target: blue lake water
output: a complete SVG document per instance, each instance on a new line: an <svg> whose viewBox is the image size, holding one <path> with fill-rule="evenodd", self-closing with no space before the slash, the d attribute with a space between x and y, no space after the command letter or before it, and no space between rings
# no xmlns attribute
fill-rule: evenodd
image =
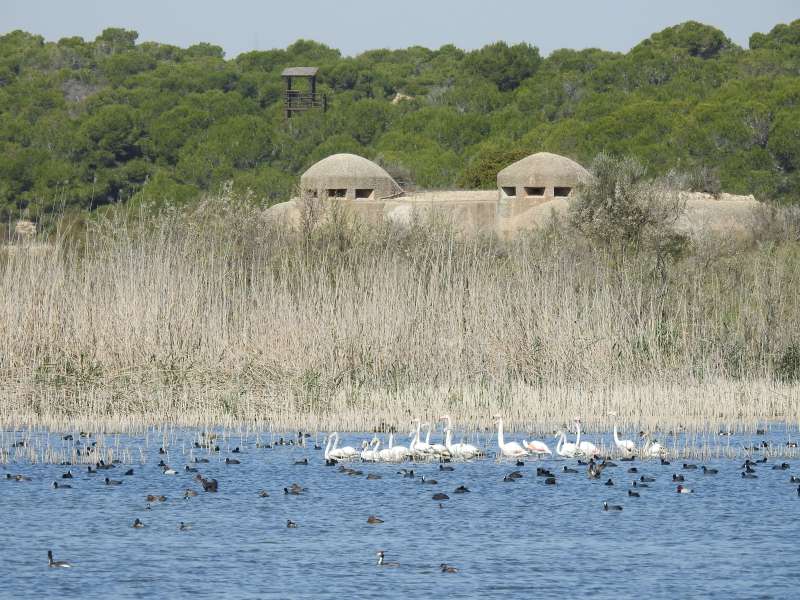
<svg viewBox="0 0 800 600"><path fill-rule="evenodd" d="M232 436L218 442L222 451L190 450L198 431L171 431L167 455L159 455L160 437L119 436L119 447L129 447L137 461L89 476L85 466L64 466L13 460L0 467L2 598L80 597L85 598L403 598L418 597L475 598L574 596L590 598L798 598L800 557L796 544L800 530L798 485L789 483L791 475L800 475L800 460L773 457L756 467L758 479L741 479L742 459L691 460L720 470L716 476L681 469L682 458L662 466L658 460L621 462L605 471L601 480L590 480L576 460L527 458L523 467L490 459L452 463L454 472L440 471L438 463L398 464L349 464L365 473L354 477L324 465L323 451L294 446L257 448L253 437ZM194 457L209 457L209 464L191 465L219 481L219 493L206 493L183 468ZM763 436L726 439L734 448L764 439L783 449L789 434L778 427ZM627 497L631 481L643 475L657 478L638 498ZM403 467L439 481L434 486L396 474ZM672 473L682 473L694 494L677 495ZM73 564L71 569L48 569L46 551ZM547 486L535 467L546 467L556 472L558 485ZM376 566L376 550L400 565L394 568ZM308 489L299 496L283 494L283 488L295 482ZM146 494L164 494L168 501L146 508ZM180 472L174 476L163 475L157 464L162 458ZM75 444L51 433L50 444L56 448ZM348 434L341 441L354 446L368 435ZM624 506L623 512L603 512L602 501ZM502 478L516 469L524 476L512 483ZM27 475L32 481L6 480L6 473ZM458 567L459 573L441 573L441 562ZM438 491L451 496L441 505L431 497ZM73 489L52 489L53 480L73 485ZM379 515L384 524L367 525L368 515ZM33 435L33 447L45 445L44 434ZM105 476L124 481L120 486L105 486ZM199 491L199 496L183 500L186 487ZM76 476L68 482L59 478L69 467ZM458 485L467 485L471 493L453 494ZM143 530L130 527L136 517L145 523ZM180 521L193 523L190 531L179 531ZM240 465L224 465L225 457L240 459ZM577 474L562 474L565 465L579 469ZM382 480L366 480L367 473L381 474ZM771 469L785 460L790 470ZM299 527L286 528L289 518ZM309 465L293 464L306 457ZM616 485L604 486L610 476ZM626 473L634 465L640 473ZM265 488L270 497L257 496ZM132 466L133 476L122 475Z"/></svg>

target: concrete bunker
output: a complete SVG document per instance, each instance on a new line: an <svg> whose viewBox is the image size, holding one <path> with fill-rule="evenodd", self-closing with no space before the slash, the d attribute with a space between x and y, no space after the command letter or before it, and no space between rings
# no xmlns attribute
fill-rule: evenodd
<svg viewBox="0 0 800 600"><path fill-rule="evenodd" d="M578 163L568 158L547 152L539 152L531 155L516 162L500 171L496 177L501 199L532 200L541 201L558 197L569 197L573 195L578 184L590 177L589 172Z"/></svg>
<svg viewBox="0 0 800 600"><path fill-rule="evenodd" d="M319 161L310 167L300 178L300 188L307 197L340 200L378 200L395 197L402 194L402 189L386 171L374 162L357 155L343 153L332 155Z"/></svg>

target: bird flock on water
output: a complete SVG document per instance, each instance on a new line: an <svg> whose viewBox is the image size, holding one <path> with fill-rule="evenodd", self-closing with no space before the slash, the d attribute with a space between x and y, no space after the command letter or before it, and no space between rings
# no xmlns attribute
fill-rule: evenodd
<svg viewBox="0 0 800 600"><path fill-rule="evenodd" d="M613 425L613 442L617 457L604 456L601 447L582 437L581 418L574 418L575 439L571 442L564 430L556 431L554 449L542 440L506 440L502 417L495 417L496 433L496 451L463 442L454 443L452 420L447 414L438 419L442 426L439 442L431 439L434 429L431 424L415 420L408 434L408 445L395 444L395 432L389 432L386 447L381 447L382 441L376 436L361 443L360 448L339 445L340 439L338 432L329 433L324 447L324 459L327 466L338 466L340 472L353 476L364 475L363 471L346 464L363 463L439 462L438 471L447 472L457 469L453 463L486 458L493 454L499 461L510 460L518 467L523 467L525 458L559 457L578 460L575 466L564 465L558 473L541 466L536 467L536 477L542 477L545 485L556 485L560 476L579 473L578 467L584 467L589 479L605 479L604 486L617 486L612 477L605 478L604 470L619 466L614 460L631 463L637 459L657 459L662 466L670 465L666 447L642 433L642 445L620 437L617 425ZM159 467L163 476L190 475L204 493L218 493L220 484L216 479L204 477L198 470L209 459L197 457L182 469L175 469L160 459ZM704 476L719 475L719 469L683 462L680 473L673 473L671 481L677 494L691 494L695 491L686 484L686 473L696 471ZM636 498L657 479L652 476L639 473L639 468L631 464L625 473L634 476L626 495L631 499ZM758 479L758 466L768 462L765 456L759 459L747 458L741 466L741 479ZM398 475L433 486L438 484L437 480L416 473L410 468L401 468ZM221 452L213 434L202 434L201 440L194 443L195 448L202 448L212 452ZM73 472L70 468L51 487L56 490L72 489ZM116 461L107 463L100 459L94 466L88 466L86 473L90 475L116 468ZM400 562L386 559L386 551L378 550L376 565L385 568L400 567ZM306 445L309 435L299 432L296 440L280 438L274 445ZM299 484L293 483L282 489L285 496L301 496L308 490ZM52 551L47 550L48 566L52 568L72 568L70 561L54 559ZM168 500L165 495L147 494L145 509ZM450 496L442 491L435 491L431 497L441 509ZM603 501L602 512L622 513L624 506ZM525 476L519 469L504 475L502 482L513 482ZM125 479L102 477L103 485L111 487L124 485ZM31 481L31 477L21 474L6 473L6 481ZM459 567L442 562L438 568L444 573L459 573ZM377 515L370 515L365 522L378 527L386 521ZM198 490L187 487L182 495L185 501L198 496ZM138 516L130 527L143 530L147 524ZM772 470L784 471L790 469L790 464L783 462L771 466ZM471 491L463 483L453 490L453 494L465 494ZM225 457L224 465L238 465L242 462L237 458ZM767 441L751 447L747 451L767 450ZM179 531L190 531L193 525L182 521L178 525ZM286 523L286 529L297 529L300 523L290 519ZM309 458L294 461L294 465L309 465ZM799 485L800 477L791 475L788 482ZM381 479L381 475L368 472L366 479ZM259 497L269 497L269 492L263 489L258 492ZM127 469L122 476L134 476L134 469ZM273 444L257 444L256 448L272 448ZM240 455L241 451L237 446L230 453ZM323 450L321 446L314 444L315 450ZM167 454L162 447L158 453ZM796 447L790 441L787 446ZM796 493L800 496L800 484Z"/></svg>

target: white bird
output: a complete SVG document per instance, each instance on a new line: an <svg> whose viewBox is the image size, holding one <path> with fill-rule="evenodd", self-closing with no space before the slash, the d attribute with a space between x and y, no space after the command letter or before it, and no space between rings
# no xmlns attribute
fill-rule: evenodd
<svg viewBox="0 0 800 600"><path fill-rule="evenodd" d="M324 456L326 460L332 459L339 460L343 460L352 459L359 456L359 452L351 446L346 446L338 449L339 436L338 432L333 432L329 437Z"/></svg>
<svg viewBox="0 0 800 600"><path fill-rule="evenodd" d="M388 446L385 448L378 451L378 460L384 462L391 462L395 460L395 454L393 446L394 435L393 432L390 432L389 437Z"/></svg>
<svg viewBox="0 0 800 600"><path fill-rule="evenodd" d="M527 455L527 451L516 441L505 443L503 431L503 422L502 418L498 416L499 417L495 417L498 427L498 446L503 457L514 458L518 458Z"/></svg>
<svg viewBox="0 0 800 600"><path fill-rule="evenodd" d="M380 440L376 438L372 438L374 439L368 443L365 439L362 443L362 451L360 455L361 460L367 462L374 462L378 460L379 456L378 449L380 445ZM374 444L375 448L371 449Z"/></svg>
<svg viewBox="0 0 800 600"><path fill-rule="evenodd" d="M566 433L560 429L555 435L558 440L556 448L556 453L560 456L568 458L573 458L580 453L580 452L576 444L566 441Z"/></svg>
<svg viewBox="0 0 800 600"><path fill-rule="evenodd" d="M466 459L471 459L482 454L479 448L471 444L463 443L452 444L452 425L450 415L443 415L439 420L447 420L447 425L445 431L445 445L451 456Z"/></svg>
<svg viewBox="0 0 800 600"><path fill-rule="evenodd" d="M619 438L616 421L614 422L613 429L613 434L615 446L620 450L627 453L631 453L635 451L636 447L635 443L631 440L628 439L624 440ZM616 417L616 412L612 412L608 414Z"/></svg>
<svg viewBox="0 0 800 600"><path fill-rule="evenodd" d="M431 430L432 428L430 423L427 423L427 433L425 443L429 445L431 449L431 452L437 456L449 456L449 452L446 446L442 444L430 443Z"/></svg>
<svg viewBox="0 0 800 600"><path fill-rule="evenodd" d="M428 443L420 441L421 427L421 423L417 420L416 434L410 445L410 449L413 454L417 454L426 455L432 453L432 447Z"/></svg>
<svg viewBox="0 0 800 600"><path fill-rule="evenodd" d="M163 467L163 474L166 475L172 476L177 474L177 471L167 466Z"/></svg>
<svg viewBox="0 0 800 600"><path fill-rule="evenodd" d="M523 439L522 446L528 450L531 454L542 455L546 454L550 455L554 454L552 452L545 442L537 440L528 441Z"/></svg>
<svg viewBox="0 0 800 600"><path fill-rule="evenodd" d="M647 441L643 450L643 453L648 456L654 458L662 457L667 453L667 449L663 445L656 441ZM645 434L643 438L648 438L650 434Z"/></svg>
<svg viewBox="0 0 800 600"><path fill-rule="evenodd" d="M580 418L576 418L575 421L577 432L576 443L580 452L588 456L598 455L600 451L598 447L592 443L587 441L581 441L581 422Z"/></svg>

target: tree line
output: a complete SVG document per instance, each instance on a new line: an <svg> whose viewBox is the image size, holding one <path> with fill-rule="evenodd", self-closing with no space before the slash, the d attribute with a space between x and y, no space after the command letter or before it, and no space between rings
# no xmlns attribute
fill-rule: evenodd
<svg viewBox="0 0 800 600"><path fill-rule="evenodd" d="M448 44L436 50L417 46L399 50L374 49L351 58L314 41L300 40L285 49L248 52L227 60L221 47L203 43L185 48L138 40L137 32L110 27L91 42L75 36L48 43L40 36L17 30L0 37L0 215L5 223L18 218L39 220L68 211L84 211L121 203L186 203L229 182L264 206L287 199L306 167L335 152L353 152L377 161L405 185L426 188L492 188L498 169L529 153L543 150L564 154L588 165L598 153L636 156L654 177L676 170L695 174L696 189L755 194L758 198L783 203L800 202L800 24L800 19L751 36L748 49L737 46L720 30L692 21L657 32L624 54L596 49L558 50L543 58L535 45L498 42L470 52ZM310 111L287 122L283 116L281 71L288 66L319 66L318 91L329 95L329 111Z"/></svg>

